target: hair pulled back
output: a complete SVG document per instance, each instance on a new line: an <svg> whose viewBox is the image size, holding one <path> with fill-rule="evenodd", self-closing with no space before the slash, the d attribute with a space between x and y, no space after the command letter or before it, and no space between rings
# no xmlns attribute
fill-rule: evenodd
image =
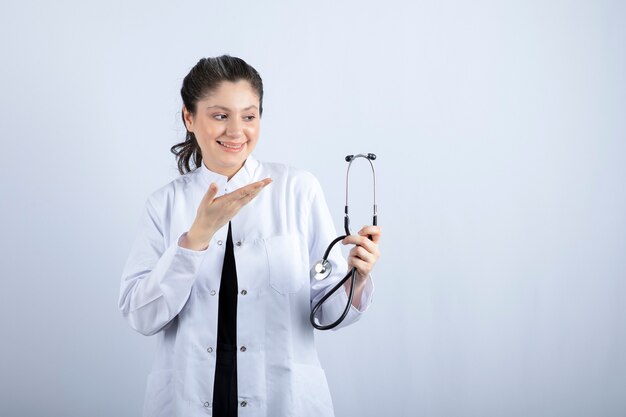
<svg viewBox="0 0 626 417"><path fill-rule="evenodd" d="M181 90L181 96L185 107L190 113L195 115L197 108L197 102L207 97L218 88L223 81L236 82L242 80L248 81L259 98L259 115L262 116L263 87L262 80L258 72L242 59L228 55L224 55L217 57L201 58L184 79ZM176 156L178 169L181 175L186 173L199 166L202 161L201 150L193 133L186 130L186 136L185 140L171 147L170 151ZM183 123L185 127L184 113L181 112ZM193 159L193 166L189 165Z"/></svg>

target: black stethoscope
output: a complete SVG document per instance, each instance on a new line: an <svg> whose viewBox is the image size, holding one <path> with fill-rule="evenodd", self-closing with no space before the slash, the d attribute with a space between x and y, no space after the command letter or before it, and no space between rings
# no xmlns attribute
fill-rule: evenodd
<svg viewBox="0 0 626 417"><path fill-rule="evenodd" d="M357 271L355 266L313 307L310 316L310 322L317 330L328 330L333 328L340 324L346 317L352 303L355 282ZM376 159L376 155L371 153L366 154L349 155L344 158L349 163L346 175L346 199L345 208L344 227L346 235L340 236L333 240L326 250L322 259L315 264L311 270L311 278L318 280L322 280L328 277L332 270L332 265L327 259L334 245L351 234L349 227L348 201L349 175L351 165L354 160L358 158L365 158L370 164L373 176L373 197L374 201L373 208L373 225L377 225L376 185L376 176L374 166L372 161ZM333 323L326 325L322 325L315 322L315 315L325 301L339 289L343 287L344 283L349 279L351 280L350 289L346 306L341 316ZM368 237L372 240L372 236Z"/></svg>

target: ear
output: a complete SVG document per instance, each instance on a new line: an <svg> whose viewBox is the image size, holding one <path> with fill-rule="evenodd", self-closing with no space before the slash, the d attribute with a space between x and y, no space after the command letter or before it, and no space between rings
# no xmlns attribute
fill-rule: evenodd
<svg viewBox="0 0 626 417"><path fill-rule="evenodd" d="M193 115L188 111L184 105L183 106L182 111L183 115L183 119L187 130L188 131L193 133Z"/></svg>

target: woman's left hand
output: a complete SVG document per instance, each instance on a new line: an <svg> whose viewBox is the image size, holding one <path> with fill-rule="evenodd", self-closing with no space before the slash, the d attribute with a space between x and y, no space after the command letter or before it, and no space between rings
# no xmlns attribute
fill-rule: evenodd
<svg viewBox="0 0 626 417"><path fill-rule="evenodd" d="M348 258L348 266L351 268L356 266L358 279L364 280L369 275L380 255L378 244L381 234L380 226L365 226L355 235L349 235L341 241L343 245L351 244L356 245L350 252ZM369 239L368 235L372 236L372 240Z"/></svg>

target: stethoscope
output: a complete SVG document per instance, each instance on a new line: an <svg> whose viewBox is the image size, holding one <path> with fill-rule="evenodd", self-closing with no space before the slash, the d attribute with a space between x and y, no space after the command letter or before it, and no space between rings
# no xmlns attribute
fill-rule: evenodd
<svg viewBox="0 0 626 417"><path fill-rule="evenodd" d="M328 330L333 328L340 324L346 317L351 306L353 297L355 280L357 272L356 267L352 267L342 280L337 283L313 308L310 315L310 322L317 330ZM345 206L344 227L346 235L340 236L333 240L328 247L325 252L322 259L316 263L310 271L311 277L317 280L322 280L328 277L332 271L332 266L328 259L329 254L336 243L351 235L349 228L348 198L349 190L349 174L352 163L359 158L365 158L370 164L373 176L373 197L374 201L373 208L373 225L377 225L376 185L376 176L374 166L372 161L376 159L376 155L371 153L366 154L349 155L344 158L349 163L346 174L346 199ZM335 293L338 289L342 288L344 284L349 278L351 281L347 304L341 316L333 323L326 325L322 325L315 322L315 315L325 301ZM368 237L372 240L372 236Z"/></svg>

